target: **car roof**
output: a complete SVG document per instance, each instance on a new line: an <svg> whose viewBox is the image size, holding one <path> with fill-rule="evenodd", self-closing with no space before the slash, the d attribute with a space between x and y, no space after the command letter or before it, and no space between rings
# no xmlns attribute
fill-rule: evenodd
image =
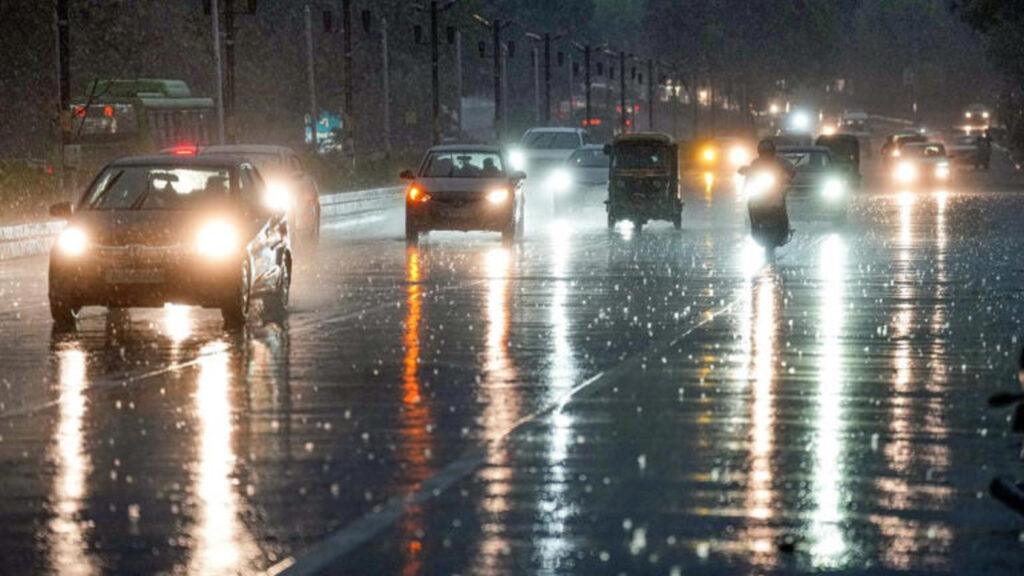
<svg viewBox="0 0 1024 576"><path fill-rule="evenodd" d="M776 149L776 153L807 153L814 152L830 154L830 149L822 146L781 146Z"/></svg>
<svg viewBox="0 0 1024 576"><path fill-rule="evenodd" d="M500 154L502 152L501 148L494 146L470 144L448 144L431 147L427 152L480 152Z"/></svg>
<svg viewBox="0 0 1024 576"><path fill-rule="evenodd" d="M650 141L654 140L666 144L671 144L674 142L671 136L663 133L655 132L638 132L640 133L622 134L615 137L615 143L641 141Z"/></svg>
<svg viewBox="0 0 1024 576"><path fill-rule="evenodd" d="M527 130L526 133L539 132L549 132L572 133L578 133L586 131L580 128L566 127L535 127Z"/></svg>
<svg viewBox="0 0 1024 576"><path fill-rule="evenodd" d="M293 150L284 146L268 145L216 145L202 148L199 152L200 155L209 154L294 154Z"/></svg>
<svg viewBox="0 0 1024 576"><path fill-rule="evenodd" d="M182 167L234 168L245 162L244 160L222 156L185 156L163 155L150 155L146 156L133 156L120 158L110 163L109 166L143 166L166 167Z"/></svg>
<svg viewBox="0 0 1024 576"><path fill-rule="evenodd" d="M926 148L931 146L935 146L944 147L943 142L927 141L925 142L918 142L908 143L902 147L907 148Z"/></svg>

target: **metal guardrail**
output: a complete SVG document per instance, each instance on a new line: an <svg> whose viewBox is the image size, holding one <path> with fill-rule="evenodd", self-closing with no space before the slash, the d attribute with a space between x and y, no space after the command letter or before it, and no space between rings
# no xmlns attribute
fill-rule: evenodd
<svg viewBox="0 0 1024 576"><path fill-rule="evenodd" d="M403 189L399 186L321 195L321 220L336 220L350 218L399 207ZM57 235L65 225L65 221L48 221L8 226L0 226L0 261L15 259L45 253L49 251Z"/></svg>

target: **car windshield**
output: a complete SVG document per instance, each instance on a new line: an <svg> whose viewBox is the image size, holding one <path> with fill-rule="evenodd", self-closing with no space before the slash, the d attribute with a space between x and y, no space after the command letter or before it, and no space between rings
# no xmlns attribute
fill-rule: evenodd
<svg viewBox="0 0 1024 576"><path fill-rule="evenodd" d="M579 149L568 159L571 166L579 168L607 168L610 163L610 158L606 155L602 149Z"/></svg>
<svg viewBox="0 0 1024 576"><path fill-rule="evenodd" d="M227 169L209 168L181 168L162 166L129 166L107 168L96 181L83 203L90 210L188 210L200 203L230 197L230 174Z"/></svg>
<svg viewBox="0 0 1024 576"><path fill-rule="evenodd" d="M522 143L523 147L530 149L542 149L575 150L580 146L581 140L577 133L573 132L551 131L531 131L524 135Z"/></svg>
<svg viewBox="0 0 1024 576"><path fill-rule="evenodd" d="M612 161L614 168L621 169L642 169L646 170L657 169L666 169L669 165L670 149L664 145L632 143L616 145Z"/></svg>
<svg viewBox="0 0 1024 576"><path fill-rule="evenodd" d="M819 151L780 151L779 155L787 160L799 171L808 171L821 170L829 167L831 163L830 157L827 153Z"/></svg>
<svg viewBox="0 0 1024 576"><path fill-rule="evenodd" d="M921 158L938 158L946 156L946 152L944 146L941 144L936 144L918 145L913 145L904 147L904 154L906 157Z"/></svg>
<svg viewBox="0 0 1024 576"><path fill-rule="evenodd" d="M465 151L430 152L420 176L436 178L492 178L504 175L504 166L501 157L498 153Z"/></svg>

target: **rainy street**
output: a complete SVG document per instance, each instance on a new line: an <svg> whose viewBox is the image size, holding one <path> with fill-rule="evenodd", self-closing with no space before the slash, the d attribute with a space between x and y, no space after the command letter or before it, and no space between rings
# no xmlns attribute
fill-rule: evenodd
<svg viewBox="0 0 1024 576"><path fill-rule="evenodd" d="M172 573L519 574L530 573L633 574L758 573L813 570L981 573L1023 571L1019 519L986 496L990 477L1020 468L1006 413L986 409L986 396L1014 382L1021 301L1024 180L1001 155L990 172L958 171L958 183L945 191L883 191L870 171L845 227L829 224L793 202L795 238L770 258L748 240L744 206L728 183L688 196L681 234L662 222L635 233L627 227L606 231L600 200L554 220L529 205L526 238L507 250L493 234L435 233L407 249L400 206L350 222L326 223L317 253L297 254L291 313L285 321L255 322L244 334L225 331L218 311L179 307L125 312L87 309L76 334L52 333L46 302L45 256L1 262L0 373L0 573Z"/></svg>

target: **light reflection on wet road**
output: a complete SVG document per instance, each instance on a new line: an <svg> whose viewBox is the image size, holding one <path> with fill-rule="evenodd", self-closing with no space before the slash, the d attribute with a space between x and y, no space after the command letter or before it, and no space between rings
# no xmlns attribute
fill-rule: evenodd
<svg viewBox="0 0 1024 576"><path fill-rule="evenodd" d="M0 484L0 573L253 572L312 550L336 572L396 574L652 573L755 573L781 570L1019 572L1019 521L983 495L990 476L1015 469L1015 449L1002 414L985 414L984 397L1011 377L1021 314L1018 215L1024 195L1013 189L987 189L988 175L966 174L963 190L860 194L847 227L807 220L806 208L796 205L796 239L770 259L747 240L740 206L728 188L701 189L688 202L682 234L659 224L638 234L625 227L608 234L599 208L557 221L531 217L527 241L509 250L490 236L432 234L417 248L406 248L397 210L363 223L328 227L319 252L298 261L292 314L285 326L266 324L241 335L223 333L217 312L178 307L124 314L89 311L78 335L51 336L45 305L45 258L0 263L0 283L19 308L0 312ZM317 546L332 534L343 546Z"/></svg>

